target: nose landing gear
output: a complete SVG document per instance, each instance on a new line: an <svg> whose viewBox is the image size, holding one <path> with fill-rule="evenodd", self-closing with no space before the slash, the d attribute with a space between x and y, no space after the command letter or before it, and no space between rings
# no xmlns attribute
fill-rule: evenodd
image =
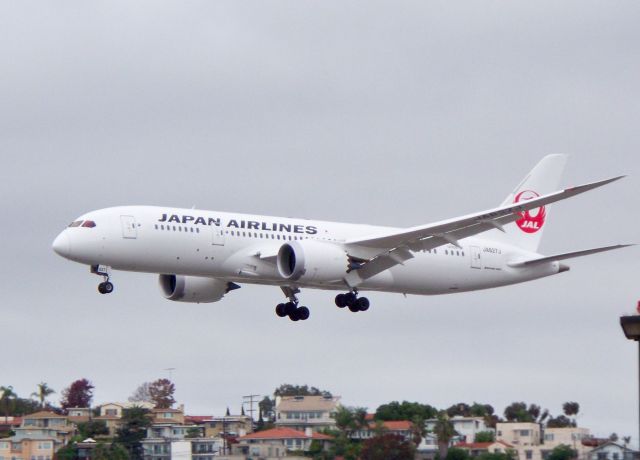
<svg viewBox="0 0 640 460"><path fill-rule="evenodd" d="M104 277L102 278L105 280L98 285L98 292L102 294L108 294L114 291L114 285L110 281L110 267L102 265L92 265L91 268L91 273Z"/></svg>
<svg viewBox="0 0 640 460"><path fill-rule="evenodd" d="M340 308L348 307L351 312L355 312L364 311L368 310L370 306L369 300L365 297L358 297L357 291L338 294L335 298L335 304Z"/></svg>

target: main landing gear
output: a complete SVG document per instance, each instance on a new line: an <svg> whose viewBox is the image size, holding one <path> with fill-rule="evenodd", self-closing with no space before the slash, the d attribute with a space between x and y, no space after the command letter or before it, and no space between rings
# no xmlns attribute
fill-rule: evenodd
<svg viewBox="0 0 640 460"><path fill-rule="evenodd" d="M305 306L299 306L299 302L296 296L296 294L300 292L297 288L293 289L288 287L280 287L288 298L289 302L278 304L275 309L277 316L282 317L288 316L291 321L301 321L307 320L310 316L310 310Z"/></svg>
<svg viewBox="0 0 640 460"><path fill-rule="evenodd" d="M335 304L340 308L348 307L351 312L365 311L369 309L370 304L369 300L365 297L358 297L357 291L353 291L342 294L338 294L335 298Z"/></svg>
<svg viewBox="0 0 640 460"><path fill-rule="evenodd" d="M91 267L91 273L104 277L102 278L105 280L98 285L98 292L102 294L108 294L114 291L114 285L110 281L109 267L102 265L95 265Z"/></svg>

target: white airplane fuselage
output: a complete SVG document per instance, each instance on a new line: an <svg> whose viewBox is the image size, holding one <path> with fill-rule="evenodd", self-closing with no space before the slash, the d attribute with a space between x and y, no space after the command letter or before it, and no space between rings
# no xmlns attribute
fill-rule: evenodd
<svg viewBox="0 0 640 460"><path fill-rule="evenodd" d="M328 248L342 247L348 239L394 231L395 228L331 222L151 206L127 206L102 209L85 214L76 220L82 224L66 228L56 239L53 246L56 252L66 258L87 265L105 265L117 270L213 278L229 282L335 290L349 290L343 279L315 279L310 275L294 281L283 278L275 261L282 244L312 240L326 244ZM510 266L519 260L535 258L538 254L487 238L469 237L434 249L416 252L412 258L379 273L356 286L359 291L381 291L411 294L428 295L470 291L514 284L563 272L565 267L556 261L530 266ZM82 226L84 222L93 222L94 226Z"/></svg>

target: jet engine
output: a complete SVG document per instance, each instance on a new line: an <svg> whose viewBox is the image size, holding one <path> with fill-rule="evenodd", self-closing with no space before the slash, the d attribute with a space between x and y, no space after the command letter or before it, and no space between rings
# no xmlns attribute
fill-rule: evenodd
<svg viewBox="0 0 640 460"><path fill-rule="evenodd" d="M199 277L168 274L161 274L159 277L159 283L163 294L166 299L174 301L197 303L209 303L218 301L229 291L241 287L236 284L213 278Z"/></svg>
<svg viewBox="0 0 640 460"><path fill-rule="evenodd" d="M283 244L280 248L277 257L277 266L279 274L285 279L317 282L329 282L342 279L347 273L349 260L345 250L332 243L309 240L302 240Z"/></svg>

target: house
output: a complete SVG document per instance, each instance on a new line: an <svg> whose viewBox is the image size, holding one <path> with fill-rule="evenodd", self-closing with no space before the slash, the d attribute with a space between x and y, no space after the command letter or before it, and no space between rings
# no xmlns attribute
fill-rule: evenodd
<svg viewBox="0 0 640 460"><path fill-rule="evenodd" d="M4 416L0 418L0 432L6 432L11 431L15 428L20 427L22 422L22 417L12 416Z"/></svg>
<svg viewBox="0 0 640 460"><path fill-rule="evenodd" d="M329 436L314 432L310 427L304 432L288 428L278 428L252 433L238 438L238 444L233 446L233 450L237 453L247 456L254 457L264 457L273 458L286 457L288 451L310 451L312 441L319 442L324 450L333 439Z"/></svg>
<svg viewBox="0 0 640 460"><path fill-rule="evenodd" d="M16 437L22 437L27 438L31 436L46 438L54 438L63 445L66 445L75 431L75 427L69 423L68 418L50 411L42 411L23 416L22 424L19 428L15 428Z"/></svg>
<svg viewBox="0 0 640 460"><path fill-rule="evenodd" d="M209 417L205 419L198 420L194 420L196 423L201 424L204 428L204 437L217 437L223 434L234 437L243 436L252 432L253 432L253 424L251 418L245 415L225 415L227 416L215 417Z"/></svg>
<svg viewBox="0 0 640 460"><path fill-rule="evenodd" d="M196 439L170 440L162 439L146 439L142 441L144 460L211 460L218 458L221 450L221 439L216 439L198 438Z"/></svg>
<svg viewBox="0 0 640 460"><path fill-rule="evenodd" d="M609 441L591 450L588 454L588 460L633 460L635 457L635 452L628 448L616 442Z"/></svg>
<svg viewBox="0 0 640 460"><path fill-rule="evenodd" d="M67 408L67 416L69 421L76 424L80 423L87 422L92 418L93 414L93 409L89 408Z"/></svg>
<svg viewBox="0 0 640 460"><path fill-rule="evenodd" d="M181 405L178 409L168 408L157 408L151 409L151 415L154 423L184 424L185 420L184 411L184 406Z"/></svg>
<svg viewBox="0 0 640 460"><path fill-rule="evenodd" d="M530 422L505 422L505 423L496 423L496 439L503 441L517 448L527 446L539 446L541 443L541 424Z"/></svg>
<svg viewBox="0 0 640 460"><path fill-rule="evenodd" d="M380 429L386 433L398 435L402 436L406 440L411 440L413 436L412 431L412 422L402 420L404 421L385 421L376 423L375 421L369 421L367 427L356 431L352 433L351 438L363 440L369 439L375 436Z"/></svg>
<svg viewBox="0 0 640 460"><path fill-rule="evenodd" d="M504 422L506 423L498 423L496 427L497 431L496 435L497 439L513 445L518 454L519 460L544 460L551 452L555 448L561 445L566 445L577 451L578 458L585 458L591 447L582 443L591 437L589 430L581 427L551 428L542 429L540 424L534 423Z"/></svg>
<svg viewBox="0 0 640 460"><path fill-rule="evenodd" d="M0 458L5 459L29 459L52 460L56 451L63 445L53 437L43 433L32 433L34 434L19 436L17 435L10 438L0 439Z"/></svg>
<svg viewBox="0 0 640 460"><path fill-rule="evenodd" d="M471 457L476 457L483 454L490 453L492 454L497 453L504 453L515 450L513 446L502 441L493 441L495 442L461 443L455 444L454 447L463 449L468 451Z"/></svg>
<svg viewBox="0 0 640 460"><path fill-rule="evenodd" d="M322 395L320 396L296 396L282 397L278 396L276 399L276 416L275 425L279 428L288 428L303 432L310 427L313 431L318 432L324 429L335 429L336 427L333 416L339 404L340 397L335 397L328 395Z"/></svg>
<svg viewBox="0 0 640 460"><path fill-rule="evenodd" d="M106 426L109 431L109 436L115 436L118 429L123 424L121 420L125 410L136 407L140 407L149 410L153 409L153 404L146 402L127 402L123 403L115 402L108 402L99 406L99 416L93 418L93 420L99 420L105 422Z"/></svg>
<svg viewBox="0 0 640 460"><path fill-rule="evenodd" d="M481 432L496 432L493 428L487 426L483 417L473 417L455 416L449 419L458 435L453 437L451 441L451 445L458 443L474 443L477 434ZM429 419L425 421L425 427L428 432L418 447L419 452L434 452L438 450L437 441L437 437L433 434L433 430L437 422L437 419Z"/></svg>

